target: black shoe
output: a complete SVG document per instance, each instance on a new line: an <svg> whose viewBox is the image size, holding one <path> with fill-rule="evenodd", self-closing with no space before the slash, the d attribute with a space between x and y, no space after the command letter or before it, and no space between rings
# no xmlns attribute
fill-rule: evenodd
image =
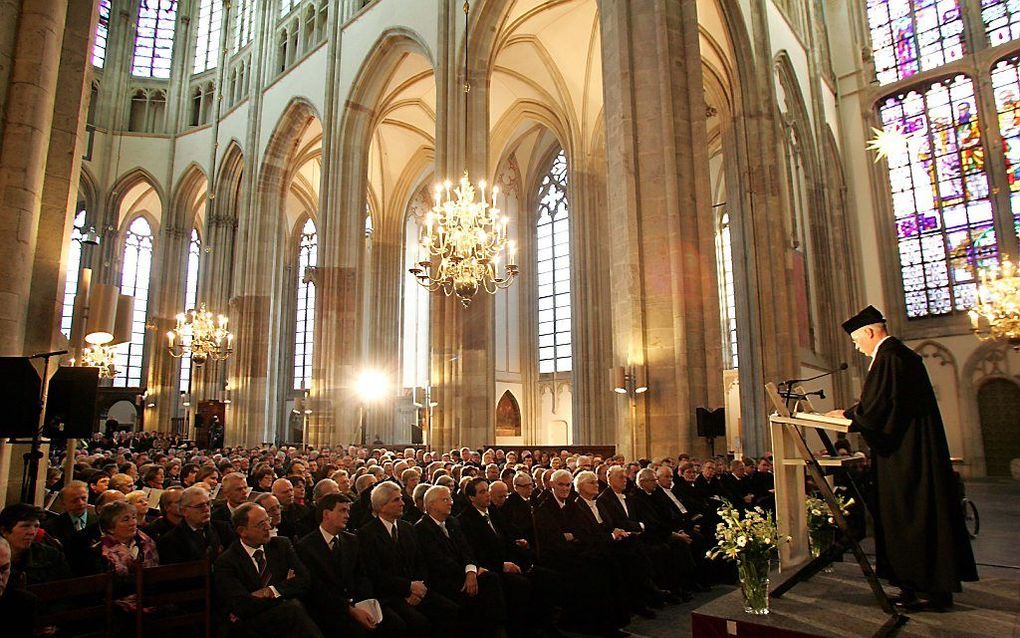
<svg viewBox="0 0 1020 638"><path fill-rule="evenodd" d="M901 589L898 593L890 596L889 597L890 602L895 604L906 605L914 604L919 600L913 590Z"/></svg>

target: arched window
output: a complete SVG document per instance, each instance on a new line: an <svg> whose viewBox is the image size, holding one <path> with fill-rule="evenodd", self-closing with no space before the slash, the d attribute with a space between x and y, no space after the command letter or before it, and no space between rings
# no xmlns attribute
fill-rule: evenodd
<svg viewBox="0 0 1020 638"><path fill-rule="evenodd" d="M297 292L295 338L293 387L296 391L310 388L312 377L312 366L315 302L315 290L313 280L313 273L317 263L317 234L314 222L309 218L304 225L299 239L296 280Z"/></svg>
<svg viewBox="0 0 1020 638"><path fill-rule="evenodd" d="M566 372L572 370L571 341L570 253L569 204L567 197L567 164L565 153L561 150L554 158L548 170L541 180L538 195L538 217L536 225L536 264L538 313L539 373Z"/></svg>
<svg viewBox="0 0 1020 638"><path fill-rule="evenodd" d="M725 367L734 369L738 367L736 311L730 226L729 214L725 211L720 218L719 229L716 235L720 298L722 308L724 349L728 365Z"/></svg>
<svg viewBox="0 0 1020 638"><path fill-rule="evenodd" d="M197 229L193 229L191 235L189 246L186 269L184 307L185 311L197 308L197 302L201 249L201 241ZM186 352L180 359L180 378L179 391L190 393L190 383L192 370L190 352Z"/></svg>
<svg viewBox="0 0 1020 638"><path fill-rule="evenodd" d="M946 64L962 57L965 53L964 26L958 0L867 0L867 9L876 75L880 84L887 84Z"/></svg>
<svg viewBox="0 0 1020 638"><path fill-rule="evenodd" d="M246 45L252 40L255 9L255 4L254 0L239 0L235 3L233 52L235 53Z"/></svg>
<svg viewBox="0 0 1020 638"><path fill-rule="evenodd" d="M198 29L193 72L197 74L216 67L220 43L222 0L202 0L199 10Z"/></svg>
<svg viewBox="0 0 1020 638"><path fill-rule="evenodd" d="M167 79L170 75L178 0L139 0L137 25L132 66L132 75L139 77L147 77Z"/></svg>
<svg viewBox="0 0 1020 638"><path fill-rule="evenodd" d="M144 217L137 217L130 225L125 236L122 262L120 292L134 297L134 315L132 319L131 340L117 347L115 361L118 375L114 380L114 385L121 387L140 387L142 382L143 356L146 335L147 305L154 238L151 227Z"/></svg>
<svg viewBox="0 0 1020 638"><path fill-rule="evenodd" d="M428 385L429 373L429 329L430 293L417 283L416 277L408 271L419 261L420 216L412 214L407 216L405 232L405 252L403 272L404 279L402 333L402 386L406 388L424 387ZM428 197L423 199L427 208Z"/></svg>
<svg viewBox="0 0 1020 638"><path fill-rule="evenodd" d="M69 339L73 314L74 302L77 291L81 264L82 238L85 230L86 216L86 210L80 210L74 218L68 255L62 310L60 330L64 337Z"/></svg>
<svg viewBox="0 0 1020 638"><path fill-rule="evenodd" d="M1007 179L1010 196L1010 205L1017 234L1020 238L1020 56L1014 56L997 63L992 72L992 85L998 117L999 131L1002 137Z"/></svg>
<svg viewBox="0 0 1020 638"><path fill-rule="evenodd" d="M982 0L982 17L988 39L991 46L996 46L1015 39L1020 38L1020 3L1015 0Z"/></svg>
<svg viewBox="0 0 1020 638"><path fill-rule="evenodd" d="M970 78L960 75L885 99L878 107L884 131L902 131L904 143L889 153L888 167L907 316L913 318L944 314L968 309L976 298L975 268L992 265L998 255L981 132L973 83Z"/></svg>
<svg viewBox="0 0 1020 638"><path fill-rule="evenodd" d="M111 0L99 0L98 5L98 19L96 29L96 34L93 48L92 63L96 68L103 68L105 63L106 51L109 38L109 32L111 8Z"/></svg>

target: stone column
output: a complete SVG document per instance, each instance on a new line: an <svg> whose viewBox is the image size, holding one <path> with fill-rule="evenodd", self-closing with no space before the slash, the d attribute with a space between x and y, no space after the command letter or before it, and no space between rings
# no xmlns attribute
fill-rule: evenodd
<svg viewBox="0 0 1020 638"><path fill-rule="evenodd" d="M647 365L650 391L639 396L635 420L627 416L629 406L620 398L617 444L628 457L660 456L705 448L696 443L695 407L721 404L721 343L707 146L706 115L695 3L651 0L640 2L600 2L600 14L605 104L606 152L608 167L607 218L615 222L605 244L612 262L610 284L605 303L612 305L615 363Z"/></svg>
<svg viewBox="0 0 1020 638"><path fill-rule="evenodd" d="M46 164L52 128L67 5L67 0L39 0L22 4L9 82L3 132L0 144L0 200L5 210L0 219L0 234L9 238L5 249L0 252L0 271L5 275L0 284L0 355L22 355L25 344L26 322L42 200Z"/></svg>
<svg viewBox="0 0 1020 638"><path fill-rule="evenodd" d="M96 16L90 3L69 3L59 67L55 105L44 180L28 314L32 320L26 324L25 353L56 350L63 347L65 341L59 334L59 324L62 311L67 251L78 193L84 130L83 125L89 91L90 67L89 60Z"/></svg>
<svg viewBox="0 0 1020 638"><path fill-rule="evenodd" d="M181 361L173 358L169 353L166 333L176 325L176 314L183 311L184 280L190 235L190 228L176 223L186 217L185 210L166 210L153 262L154 279L158 282L149 301L148 321L156 327L147 339L148 353L148 377L146 384L150 397L156 396L156 408L147 414L146 425L148 430L170 431L170 419L176 415L179 397L176 392ZM171 206L186 207L186 198L179 198Z"/></svg>

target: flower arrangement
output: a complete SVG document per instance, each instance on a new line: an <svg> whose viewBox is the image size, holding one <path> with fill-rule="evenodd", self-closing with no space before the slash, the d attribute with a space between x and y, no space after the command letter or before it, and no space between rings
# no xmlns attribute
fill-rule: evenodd
<svg viewBox="0 0 1020 638"><path fill-rule="evenodd" d="M809 495L805 500L808 520L808 529L810 533L837 528L834 518L831 513L827 504L823 499ZM848 514L848 508L856 504L853 498L848 499L837 493L835 497L840 510L845 518Z"/></svg>
<svg viewBox="0 0 1020 638"><path fill-rule="evenodd" d="M770 560L778 556L778 545L792 540L790 536L780 536L773 515L758 507L740 512L728 501L723 498L723 504L718 513L722 520L716 527L716 545L707 552L707 557L738 561L738 571L745 603L745 612L760 615L769 613L768 592L769 581L768 577Z"/></svg>

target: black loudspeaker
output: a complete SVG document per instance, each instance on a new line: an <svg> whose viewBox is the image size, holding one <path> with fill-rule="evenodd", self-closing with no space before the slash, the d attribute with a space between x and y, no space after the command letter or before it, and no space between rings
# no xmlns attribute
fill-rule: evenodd
<svg viewBox="0 0 1020 638"><path fill-rule="evenodd" d="M92 367L75 367L61 366L51 380L48 391L44 432L44 436L57 440L72 438L79 438L83 439L91 437L96 419L96 401L100 369Z"/></svg>
<svg viewBox="0 0 1020 638"><path fill-rule="evenodd" d="M0 357L0 403L3 407L4 416L0 421L0 437L23 438L32 438L37 426L41 407L39 403L41 383L38 373L26 357Z"/></svg>
<svg viewBox="0 0 1020 638"><path fill-rule="evenodd" d="M710 410L706 408L698 407L696 410L697 434L699 437L712 438L725 436L725 408L719 408L714 410Z"/></svg>

